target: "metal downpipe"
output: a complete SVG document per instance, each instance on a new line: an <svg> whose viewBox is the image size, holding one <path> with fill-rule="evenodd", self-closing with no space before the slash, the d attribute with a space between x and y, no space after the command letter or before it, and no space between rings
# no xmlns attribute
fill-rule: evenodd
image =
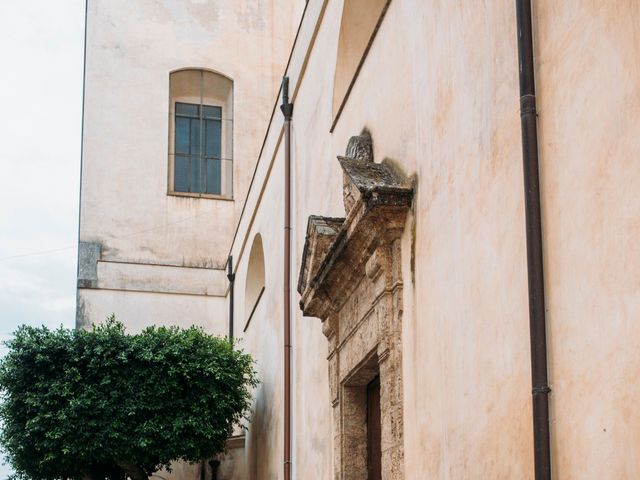
<svg viewBox="0 0 640 480"><path fill-rule="evenodd" d="M519 64L519 75L525 206L526 238L530 329L534 455L535 480L551 480L551 471L549 409L549 393L547 364L546 314L545 307L542 229L539 178L539 162L534 61L531 0L516 0L517 31Z"/></svg>
<svg viewBox="0 0 640 480"><path fill-rule="evenodd" d="M283 77L282 86L282 104L280 108L284 116L284 174L285 178L284 233L284 329L284 454L283 462L284 472L284 480L290 480L291 476L291 287L291 263L290 259L291 253L291 168L290 149L291 119L293 111L293 104L289 102L289 97L288 93L289 81L288 77Z"/></svg>
<svg viewBox="0 0 640 480"><path fill-rule="evenodd" d="M227 277L229 281L229 293L230 297L229 306L229 331L228 336L230 341L233 342L234 336L234 297L235 275L233 271L233 257L230 255L227 262Z"/></svg>

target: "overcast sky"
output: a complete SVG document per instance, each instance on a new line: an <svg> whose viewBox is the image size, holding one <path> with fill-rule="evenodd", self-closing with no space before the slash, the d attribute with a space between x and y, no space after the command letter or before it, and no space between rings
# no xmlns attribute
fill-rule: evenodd
<svg viewBox="0 0 640 480"><path fill-rule="evenodd" d="M0 191L0 339L6 339L20 323L73 326L75 311L75 288L78 216L85 0L0 0L0 112L0 164L2 184ZM4 465L0 470L0 478L6 478L8 473Z"/></svg>

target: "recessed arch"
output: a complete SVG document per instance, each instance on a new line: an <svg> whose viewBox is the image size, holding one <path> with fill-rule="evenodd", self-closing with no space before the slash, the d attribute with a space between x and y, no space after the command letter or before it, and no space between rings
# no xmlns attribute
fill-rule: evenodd
<svg viewBox="0 0 640 480"><path fill-rule="evenodd" d="M245 315L246 329L260 300L265 288L265 268L263 244L261 235L258 233L254 238L249 256L245 287Z"/></svg>
<svg viewBox="0 0 640 480"><path fill-rule="evenodd" d="M362 65L389 5L392 0L344 0L343 9L341 20L334 82L333 99L333 129L338 119Z"/></svg>
<svg viewBox="0 0 640 480"><path fill-rule="evenodd" d="M189 66L185 67L181 67L170 71L170 76L175 73L187 71L200 71L207 72L226 79L233 83L234 79L230 76L224 73L214 69Z"/></svg>

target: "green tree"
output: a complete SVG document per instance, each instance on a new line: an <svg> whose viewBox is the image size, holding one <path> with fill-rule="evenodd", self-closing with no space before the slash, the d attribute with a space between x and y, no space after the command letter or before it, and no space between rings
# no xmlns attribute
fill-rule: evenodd
<svg viewBox="0 0 640 480"><path fill-rule="evenodd" d="M50 329L21 326L7 345L9 352L0 362L0 387L2 391L0 418L2 425L0 440L19 479L46 480L73 479L146 480L151 473L177 460L192 462L208 459L222 451L229 432L242 419L250 405L250 389L257 384L253 361L249 355L233 347L227 339L213 336L196 327L186 329L151 327L136 335L126 334L124 327L112 317L107 323L89 330Z"/></svg>

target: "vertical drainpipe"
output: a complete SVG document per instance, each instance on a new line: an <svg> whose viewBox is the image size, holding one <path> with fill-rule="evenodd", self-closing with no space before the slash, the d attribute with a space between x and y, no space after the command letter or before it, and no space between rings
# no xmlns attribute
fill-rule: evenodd
<svg viewBox="0 0 640 480"><path fill-rule="evenodd" d="M284 235L284 344L284 456L283 460L284 472L284 480L290 480L291 476L291 287L291 264L290 260L291 252L291 171L290 146L291 121L293 110L293 104L289 102L288 88L290 80L285 76L282 81L282 104L280 108L284 116L284 172L285 176Z"/></svg>
<svg viewBox="0 0 640 480"><path fill-rule="evenodd" d="M518 45L521 122L525 202L526 240L528 276L531 358L534 453L535 480L551 480L550 434L549 415L549 393L547 364L546 315L545 309L542 230L539 179L539 163L534 62L531 0L516 0L517 31Z"/></svg>
<svg viewBox="0 0 640 480"><path fill-rule="evenodd" d="M233 342L234 336L234 295L235 275L233 272L233 257L230 255L227 262L227 277L229 281L229 293L230 297L229 304L229 331L228 336L230 341Z"/></svg>

